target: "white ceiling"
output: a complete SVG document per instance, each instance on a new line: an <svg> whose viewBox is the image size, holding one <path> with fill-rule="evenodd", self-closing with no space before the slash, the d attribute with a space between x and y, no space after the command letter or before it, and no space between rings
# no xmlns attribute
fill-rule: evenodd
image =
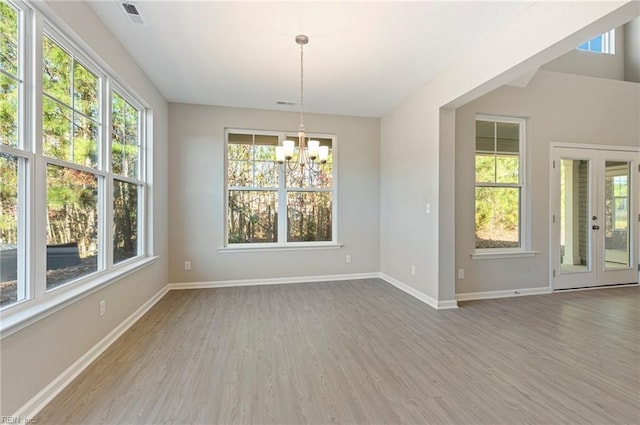
<svg viewBox="0 0 640 425"><path fill-rule="evenodd" d="M175 102L296 111L299 98L299 47L294 40L296 34L307 34L310 40L305 49L305 112L378 117L390 110L412 92L507 24L531 5L532 1L438 1L407 2L397 1L359 2L187 1L135 1L145 25L132 24L127 18L119 0L91 0L90 5L169 101ZM277 106L276 101L297 102L294 106Z"/></svg>

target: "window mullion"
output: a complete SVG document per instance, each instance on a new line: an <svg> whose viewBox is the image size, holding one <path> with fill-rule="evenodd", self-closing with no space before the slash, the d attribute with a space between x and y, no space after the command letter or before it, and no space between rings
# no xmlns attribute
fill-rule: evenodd
<svg viewBox="0 0 640 425"><path fill-rule="evenodd" d="M113 252L114 237L113 232L113 204L114 206L113 192L114 188L112 171L110 167L110 156L111 146L110 142L111 126L111 105L110 85L101 78L100 81L100 97L102 125L99 127L100 131L99 138L101 142L99 153L99 168L104 172L106 176L103 180L102 188L103 192L99 199L103 204L99 210L102 215L103 219L99 228L102 252L98 260L103 269L109 269L114 265Z"/></svg>
<svg viewBox="0 0 640 425"><path fill-rule="evenodd" d="M278 203L278 222L277 243L286 243L288 231L287 228L288 225L287 220L287 199L286 176L286 164L278 165L278 197L277 195ZM282 134L279 138L279 144L282 145L282 141L286 139L286 134Z"/></svg>
<svg viewBox="0 0 640 425"><path fill-rule="evenodd" d="M28 133L30 147L35 153L29 172L31 179L29 183L31 191L28 198L34 207L30 209L29 228L30 226L29 239L30 245L28 253L31 260L28 269L32 297L37 299L46 293L46 254L47 236L46 175L46 162L43 155L43 107L42 103L43 83L42 79L43 69L42 61L43 57L43 21L40 15L36 13L34 21L33 31L29 46L32 53L25 56L31 62L24 64L31 69L31 73L25 71L25 78L32 78L32 83L26 85L25 90L30 92L24 96L31 103L25 112L27 117L26 129Z"/></svg>

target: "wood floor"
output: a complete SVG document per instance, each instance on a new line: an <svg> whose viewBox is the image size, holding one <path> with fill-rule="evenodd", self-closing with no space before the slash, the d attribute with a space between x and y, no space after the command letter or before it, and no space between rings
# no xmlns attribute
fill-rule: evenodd
<svg viewBox="0 0 640 425"><path fill-rule="evenodd" d="M436 311L379 279L339 282L171 291L35 418L37 424L507 424L639 424L640 418L640 290L636 287L618 288L461 303L459 310Z"/></svg>

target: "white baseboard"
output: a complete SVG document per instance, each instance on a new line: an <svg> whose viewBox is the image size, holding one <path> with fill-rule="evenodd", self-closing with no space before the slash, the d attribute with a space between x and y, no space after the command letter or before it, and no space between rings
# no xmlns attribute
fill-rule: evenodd
<svg viewBox="0 0 640 425"><path fill-rule="evenodd" d="M305 276L299 277L286 277L280 278L258 279L235 280L217 281L170 283L168 286L170 290L192 289L215 288L247 286L268 285L317 282L351 280L373 278L379 278L380 274L376 272L374 273L342 274L336 275Z"/></svg>
<svg viewBox="0 0 640 425"><path fill-rule="evenodd" d="M166 286L156 294L122 322L100 341L75 362L59 375L44 388L14 413L11 417L18 418L33 418L56 396L80 374L112 344L123 334L162 298L170 289Z"/></svg>
<svg viewBox="0 0 640 425"><path fill-rule="evenodd" d="M383 273L379 273L379 277L394 286L417 299L438 310L458 308L456 300L449 300L439 301L407 285L394 278Z"/></svg>
<svg viewBox="0 0 640 425"><path fill-rule="evenodd" d="M513 289L508 290L492 291L466 293L456 294L456 301L466 301L484 299L488 299L512 297L531 295L551 294L552 290L548 287L539 287L537 288Z"/></svg>

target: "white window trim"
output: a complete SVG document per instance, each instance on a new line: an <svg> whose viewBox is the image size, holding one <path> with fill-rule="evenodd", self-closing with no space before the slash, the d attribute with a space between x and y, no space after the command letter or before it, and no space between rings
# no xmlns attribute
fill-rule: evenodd
<svg viewBox="0 0 640 425"><path fill-rule="evenodd" d="M148 186L152 183L148 163L152 145L149 130L151 109L107 64L43 3L34 4L19 0L8 0L21 11L21 20L19 73L22 83L20 94L19 125L20 145L16 148L1 144L0 151L23 159L26 163L25 178L20 181L19 203L23 212L18 219L22 230L19 236L25 253L18 265L24 276L26 298L0 308L0 339L16 332L109 285L118 280L155 262L158 257L152 257L151 209L152 201ZM93 168L44 156L42 148L42 41L45 34L73 56L100 79L99 96L101 112L96 121L100 123L99 138L101 144L97 167ZM98 178L99 192L98 208L101 221L99 235L102 254L98 260L103 268L51 289L46 289L46 249L41 242L46 240L46 169L48 163L89 172ZM115 91L140 111L140 158L138 180L111 173L110 144L111 90ZM113 179L139 184L138 237L138 255L113 265L112 233Z"/></svg>
<svg viewBox="0 0 640 425"><path fill-rule="evenodd" d="M473 260L484 259L500 259L530 257L536 255L539 251L530 250L530 235L528 213L530 204L529 199L529 191L527 187L528 178L527 157L526 153L528 144L526 142L527 134L527 118L492 115L477 114L473 126L478 121L493 121L509 123L516 123L520 125L519 168L520 181L518 185L512 185L511 187L521 187L520 200L520 220L519 227L520 247L516 248L475 248L471 256ZM479 185L475 181L475 159L476 151L474 138L474 234L475 232L475 189ZM481 184L480 186L485 186L506 187L502 184Z"/></svg>
<svg viewBox="0 0 640 425"><path fill-rule="evenodd" d="M332 241L286 242L287 227L286 214L278 214L278 242L268 243L247 243L229 244L228 239L228 206L229 200L228 171L228 139L230 133L245 134L258 134L278 137L279 144L288 137L297 137L297 132L287 131L275 131L229 128L225 128L224 157L224 201L223 244L217 250L222 253L240 252L283 251L314 249L331 249L343 247L338 242L338 224L337 213L338 209L337 198L338 176L337 169L338 155L337 138L335 134L317 133L307 133L307 137L327 138L332 140L332 185L331 189L295 188L287 188L284 179L284 174L279 171L278 176L279 183L277 188L265 188L265 190L277 191L278 197L278 212L282 207L286 213L287 191L332 192ZM242 189L251 190L252 186ZM253 188L258 191L263 188ZM284 207L279 206L284 201Z"/></svg>

